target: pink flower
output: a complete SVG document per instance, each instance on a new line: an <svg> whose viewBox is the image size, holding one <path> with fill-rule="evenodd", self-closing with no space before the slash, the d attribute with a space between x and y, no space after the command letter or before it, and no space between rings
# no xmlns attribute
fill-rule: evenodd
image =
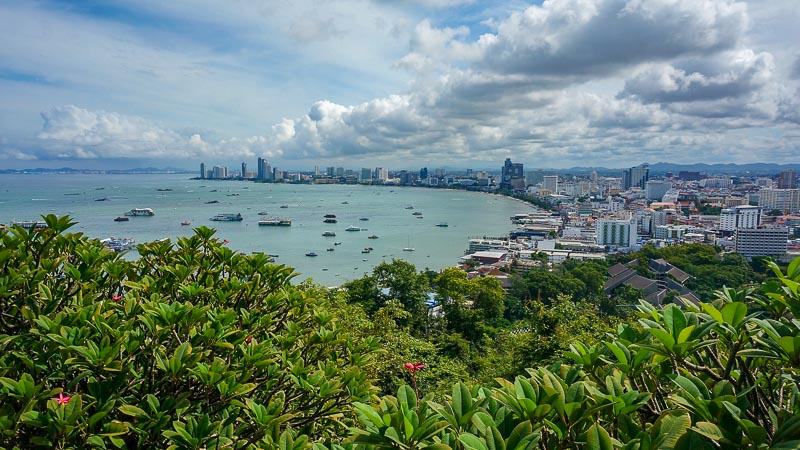
<svg viewBox="0 0 800 450"><path fill-rule="evenodd" d="M115 295L111 298L116 301L123 299L122 298L122 296L120 295Z"/></svg>
<svg viewBox="0 0 800 450"><path fill-rule="evenodd" d="M70 401L71 397L72 396L66 395L62 394L64 393L59 393L58 397L53 398L57 400L59 405L63 405L68 403Z"/></svg>
<svg viewBox="0 0 800 450"><path fill-rule="evenodd" d="M412 371L416 370L415 365L412 363L405 363L404 365L408 370Z"/></svg>
<svg viewBox="0 0 800 450"><path fill-rule="evenodd" d="M248 344L250 344L252 341L252 336L250 336L248 335L245 339L244 341Z"/></svg>

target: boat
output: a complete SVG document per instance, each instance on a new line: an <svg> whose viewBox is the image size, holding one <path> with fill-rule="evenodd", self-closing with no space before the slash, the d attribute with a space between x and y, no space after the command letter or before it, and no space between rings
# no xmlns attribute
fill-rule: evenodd
<svg viewBox="0 0 800 450"><path fill-rule="evenodd" d="M371 253L370 252L371 250L369 248L365 248L360 252L363 254Z"/></svg>
<svg viewBox="0 0 800 450"><path fill-rule="evenodd" d="M215 221L242 221L243 219L240 213L233 214L231 213L223 213L213 216L208 220Z"/></svg>
<svg viewBox="0 0 800 450"><path fill-rule="evenodd" d="M413 210L415 208L412 206L406 206L405 209L409 210Z"/></svg>
<svg viewBox="0 0 800 450"><path fill-rule="evenodd" d="M348 201L344 201L340 204L345 204L345 205L350 203Z"/></svg>
<svg viewBox="0 0 800 450"><path fill-rule="evenodd" d="M372 235L368 236L368 239L378 239L378 236L376 235Z"/></svg>
<svg viewBox="0 0 800 450"><path fill-rule="evenodd" d="M259 226L291 226L292 222L291 219L285 218L265 218L259 220L258 223Z"/></svg>
<svg viewBox="0 0 800 450"><path fill-rule="evenodd" d="M116 222L120 222L129 221L129 218L124 216L119 216L113 219Z"/></svg>
<svg viewBox="0 0 800 450"><path fill-rule="evenodd" d="M327 251L332 252L330 251L335 251L335 248L331 247L332 248L327 248Z"/></svg>
<svg viewBox="0 0 800 450"><path fill-rule="evenodd" d="M343 244L340 242L336 242L333 244L337 246Z"/></svg>
<svg viewBox="0 0 800 450"><path fill-rule="evenodd" d="M360 227L350 226L345 229L345 231L351 231L349 232L357 231L361 231L361 229Z"/></svg>
<svg viewBox="0 0 800 450"><path fill-rule="evenodd" d="M412 215L417 216L421 216L422 214L422 212L416 211L412 213Z"/></svg>
<svg viewBox="0 0 800 450"><path fill-rule="evenodd" d="M263 216L268 215L268 212L266 211L261 211L256 214L259 215Z"/></svg>
<svg viewBox="0 0 800 450"><path fill-rule="evenodd" d="M231 194L227 194L225 195L231 197L235 196L237 196L241 195L237 193L233 193Z"/></svg>
<svg viewBox="0 0 800 450"><path fill-rule="evenodd" d="M186 226L190 225L190 221L186 220L182 222L181 223L182 226Z"/></svg>
<svg viewBox="0 0 800 450"><path fill-rule="evenodd" d="M213 200L205 202L205 204L216 204L220 202L217 200Z"/></svg>
<svg viewBox="0 0 800 450"><path fill-rule="evenodd" d="M421 216L416 216L417 219L422 219L425 217Z"/></svg>
<svg viewBox="0 0 800 450"><path fill-rule="evenodd" d="M449 226L447 222L442 222L435 225L438 227L447 227Z"/></svg>
<svg viewBox="0 0 800 450"><path fill-rule="evenodd" d="M309 252L305 254L305 256L310 257L314 257L319 256L314 252Z"/></svg>
<svg viewBox="0 0 800 450"><path fill-rule="evenodd" d="M322 236L327 237L334 237L336 236L335 232L330 231L326 231L322 233Z"/></svg>
<svg viewBox="0 0 800 450"><path fill-rule="evenodd" d="M48 228L48 226L45 222L39 221L12 221L12 226L16 225L28 230L38 230Z"/></svg>
<svg viewBox="0 0 800 450"><path fill-rule="evenodd" d="M168 188L160 188L156 190L159 192L166 192L171 191L174 189Z"/></svg>
<svg viewBox="0 0 800 450"><path fill-rule="evenodd" d="M150 208L135 208L123 214L126 216L154 216L154 211Z"/></svg>
<svg viewBox="0 0 800 450"><path fill-rule="evenodd" d="M324 218L336 218L336 215L334 214L326 214L325 213Z"/></svg>
<svg viewBox="0 0 800 450"><path fill-rule="evenodd" d="M358 220L363 221L367 221L370 219L366 217L362 217Z"/></svg>
<svg viewBox="0 0 800 450"><path fill-rule="evenodd" d="M132 249L135 241L133 238L126 238L111 237L100 240L100 243L105 247L116 252L120 252Z"/></svg>
<svg viewBox="0 0 800 450"><path fill-rule="evenodd" d="M322 221L325 223L336 223L338 222L337 219L331 218L327 218Z"/></svg>
<svg viewBox="0 0 800 450"><path fill-rule="evenodd" d="M281 205L280 208L284 209L288 208L288 205Z"/></svg>
<svg viewBox="0 0 800 450"><path fill-rule="evenodd" d="M414 248L410 246L410 235L408 238L408 242L407 247L403 248L402 250L406 252L416 251L415 250Z"/></svg>
<svg viewBox="0 0 800 450"><path fill-rule="evenodd" d="M107 197L102 197L104 198L98 198L94 200L97 201L99 202L102 201L107 201L111 200Z"/></svg>

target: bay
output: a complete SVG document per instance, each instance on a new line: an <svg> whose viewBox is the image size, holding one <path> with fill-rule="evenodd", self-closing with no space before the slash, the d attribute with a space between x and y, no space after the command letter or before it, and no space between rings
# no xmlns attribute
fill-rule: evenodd
<svg viewBox="0 0 800 450"><path fill-rule="evenodd" d="M437 270L456 264L473 236L505 236L512 227L509 216L531 211L531 207L519 201L491 194L454 190L388 186L268 184L239 181L191 180L188 174L144 174L106 175L84 174L0 174L0 224L18 220L36 220L45 214L68 215L78 223L72 229L94 238L131 237L138 243L190 235L194 227L204 225L217 229L217 237L228 241L229 248L246 253L259 252L278 255L275 262L293 267L299 272L298 281L309 277L320 284L334 286L369 273L376 264L396 258L411 262L419 269ZM292 220L292 227L257 226L263 210L273 217L286 217ZM152 208L156 214L151 217L131 217L127 223L112 220L133 208ZM242 222L213 222L208 218L221 213L242 213ZM336 214L338 224L323 223L324 214ZM324 231L336 232L336 237L322 237ZM350 226L363 228L359 231L344 231ZM138 254L132 250L126 257L135 258ZM180 222L189 220L191 226L182 226ZM367 247L374 248L370 253L361 253ZM445 221L449 227L436 227ZM316 257L304 256L315 251ZM411 246L415 251L402 251Z"/></svg>

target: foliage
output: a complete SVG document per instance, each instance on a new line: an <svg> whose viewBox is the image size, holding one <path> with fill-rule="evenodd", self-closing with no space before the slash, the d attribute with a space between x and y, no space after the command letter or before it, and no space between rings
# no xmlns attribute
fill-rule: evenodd
<svg viewBox="0 0 800 450"><path fill-rule="evenodd" d="M138 245L139 259L131 262L80 234L64 233L73 224L65 217L46 216L47 228L30 232L19 227L0 232L0 448L218 448L287 447L298 433L298 442L339 437L343 431L342 417L354 400L366 400L374 391L364 368L377 345L371 339L351 340L321 300L288 283L295 273L288 267L270 264L263 255L245 256L222 246L211 229L199 227L191 237Z"/></svg>
<svg viewBox="0 0 800 450"><path fill-rule="evenodd" d="M385 397L379 406L358 405L360 427L355 430L354 444L360 448L383 449L553 449L576 448L605 449L711 449L758 448L791 449L800 447L800 305L800 257L790 264L785 274L774 264L770 265L778 280L764 286L766 297L752 297L753 291L722 289L711 302L681 308L673 304L659 310L642 301L638 310L639 326L621 325L614 337L597 344L574 343L567 355L574 364L557 362L546 368L529 369L527 376L517 376L513 382L499 379L500 387L492 388L456 384L447 400L438 404L427 397L418 402L408 387L400 388L397 397Z"/></svg>

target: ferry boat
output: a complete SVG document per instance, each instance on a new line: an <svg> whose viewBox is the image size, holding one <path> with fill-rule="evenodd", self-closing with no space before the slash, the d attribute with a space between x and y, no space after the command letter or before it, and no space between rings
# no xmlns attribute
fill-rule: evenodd
<svg viewBox="0 0 800 450"><path fill-rule="evenodd" d="M344 231L351 231L349 232L357 231L361 231L361 228L359 227L351 226L345 229L347 230Z"/></svg>
<svg viewBox="0 0 800 450"><path fill-rule="evenodd" d="M124 216L119 216L114 219L112 219L116 222L120 222L129 221L129 218Z"/></svg>
<svg viewBox="0 0 800 450"><path fill-rule="evenodd" d="M234 213L221 213L223 214L218 214L210 218L209 220L214 221L242 221L243 219L240 213L232 214Z"/></svg>
<svg viewBox="0 0 800 450"><path fill-rule="evenodd" d="M135 208L123 214L126 216L154 216L154 211L150 208Z"/></svg>
<svg viewBox="0 0 800 450"><path fill-rule="evenodd" d="M326 231L322 233L322 236L327 237L334 237L336 236L335 232L330 231Z"/></svg>
<svg viewBox="0 0 800 450"><path fill-rule="evenodd" d="M259 220L258 223L259 226L291 226L292 222L291 219L285 218L265 218Z"/></svg>
<svg viewBox="0 0 800 450"><path fill-rule="evenodd" d="M46 223L41 221L37 221L12 221L12 226L17 225L25 229L30 230L32 229L35 230L43 229L48 227Z"/></svg>
<svg viewBox="0 0 800 450"><path fill-rule="evenodd" d="M111 237L100 240L101 244L107 248L116 252L120 252L125 251L132 249L135 242L134 238L126 238Z"/></svg>

